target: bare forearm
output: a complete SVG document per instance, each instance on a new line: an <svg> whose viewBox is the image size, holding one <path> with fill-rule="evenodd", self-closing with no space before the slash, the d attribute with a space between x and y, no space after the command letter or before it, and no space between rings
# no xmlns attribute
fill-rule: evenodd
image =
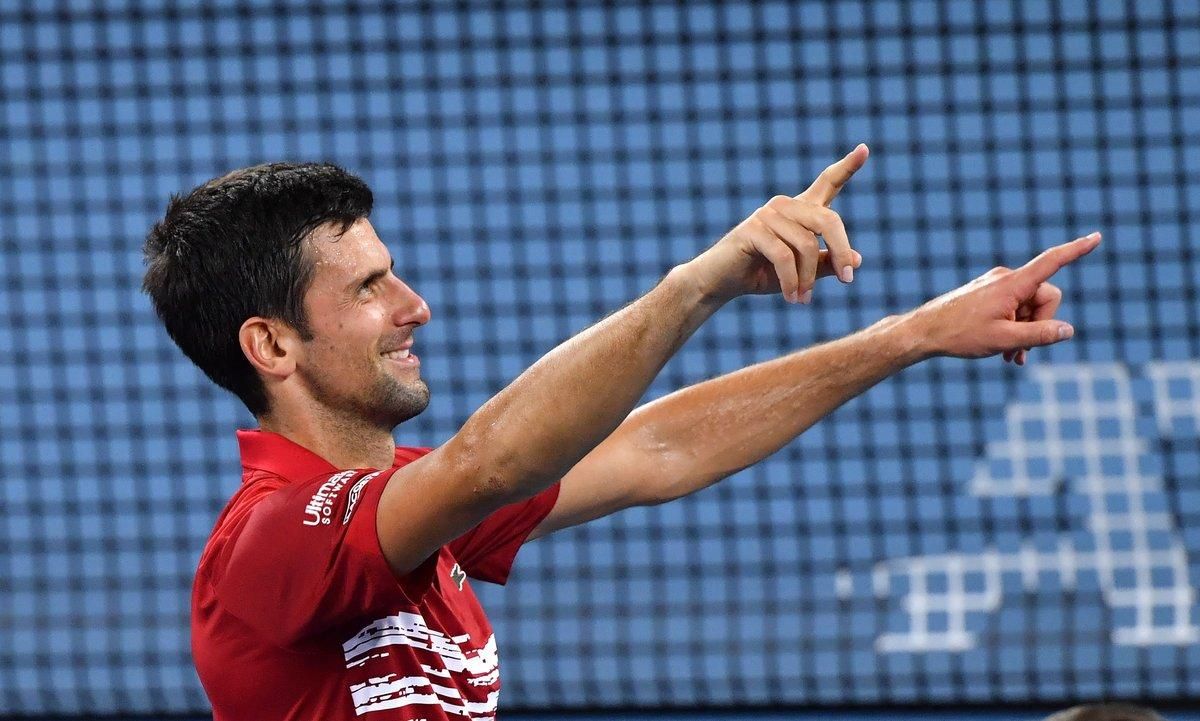
<svg viewBox="0 0 1200 721"><path fill-rule="evenodd" d="M721 303L704 296L684 270L676 269L645 296L553 349L476 412L456 436L504 496L521 497L537 492L558 478L613 431L630 411L665 363Z"/></svg>
<svg viewBox="0 0 1200 721"><path fill-rule="evenodd" d="M639 446L650 471L638 484L645 492L643 503L663 502L692 493L769 456L837 408L879 382L924 356L903 317L889 317L855 334L685 388L638 409L617 432L622 437Z"/></svg>

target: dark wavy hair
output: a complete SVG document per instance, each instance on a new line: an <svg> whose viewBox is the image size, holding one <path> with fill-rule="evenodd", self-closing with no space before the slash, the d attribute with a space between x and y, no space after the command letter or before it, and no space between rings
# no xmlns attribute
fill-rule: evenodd
<svg viewBox="0 0 1200 721"><path fill-rule="evenodd" d="M313 274L313 262L304 242L317 227L336 222L342 234L358 219L368 217L373 205L373 194L361 179L332 164L270 163L238 170L204 183L187 194L172 196L164 218L150 229L143 248L147 267L142 286L175 344L215 383L237 395L253 414L259 417L270 410L264 384L241 350L238 337L240 326L250 317L259 316L283 320L308 340L312 337L303 302Z"/></svg>

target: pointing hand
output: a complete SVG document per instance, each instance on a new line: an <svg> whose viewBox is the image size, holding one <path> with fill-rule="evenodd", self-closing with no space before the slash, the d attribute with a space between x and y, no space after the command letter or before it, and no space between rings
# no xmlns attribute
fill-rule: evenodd
<svg viewBox="0 0 1200 721"><path fill-rule="evenodd" d="M907 314L916 324L926 356L943 355L967 358L978 358L999 354L1022 365L1028 349L1060 342L1073 336L1074 330L1070 324L1053 318L1062 298L1062 292L1047 280L1060 269L1094 250L1100 244L1101 234L1096 232L1087 236L1046 250L1020 268L1012 269L997 267L966 284L926 303Z"/></svg>
<svg viewBox="0 0 1200 721"><path fill-rule="evenodd" d="M816 278L836 274L845 284L853 281L853 270L861 265L861 256L852 249L842 219L829 206L847 182L866 162L869 150L861 144L842 159L826 168L807 190L793 197L778 194L757 210L708 250L687 264L705 294L723 301L740 295L780 292L790 302L809 302ZM827 249L820 248L817 236L823 237Z"/></svg>

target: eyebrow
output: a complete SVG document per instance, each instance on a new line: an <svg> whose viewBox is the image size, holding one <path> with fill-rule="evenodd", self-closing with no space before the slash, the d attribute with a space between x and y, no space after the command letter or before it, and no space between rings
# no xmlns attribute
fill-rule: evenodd
<svg viewBox="0 0 1200 721"><path fill-rule="evenodd" d="M353 292L362 287L368 286L389 273L395 267L395 260L392 259L388 268L375 270L360 279L354 281L347 286L348 291Z"/></svg>

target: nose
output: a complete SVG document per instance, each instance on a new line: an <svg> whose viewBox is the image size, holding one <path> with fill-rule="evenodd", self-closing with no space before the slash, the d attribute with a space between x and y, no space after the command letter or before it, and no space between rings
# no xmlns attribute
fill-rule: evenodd
<svg viewBox="0 0 1200 721"><path fill-rule="evenodd" d="M414 324L419 326L427 323L431 318L431 312L425 300L406 284L397 279L400 291L398 295L399 299L393 314L393 322L397 325L403 325Z"/></svg>

